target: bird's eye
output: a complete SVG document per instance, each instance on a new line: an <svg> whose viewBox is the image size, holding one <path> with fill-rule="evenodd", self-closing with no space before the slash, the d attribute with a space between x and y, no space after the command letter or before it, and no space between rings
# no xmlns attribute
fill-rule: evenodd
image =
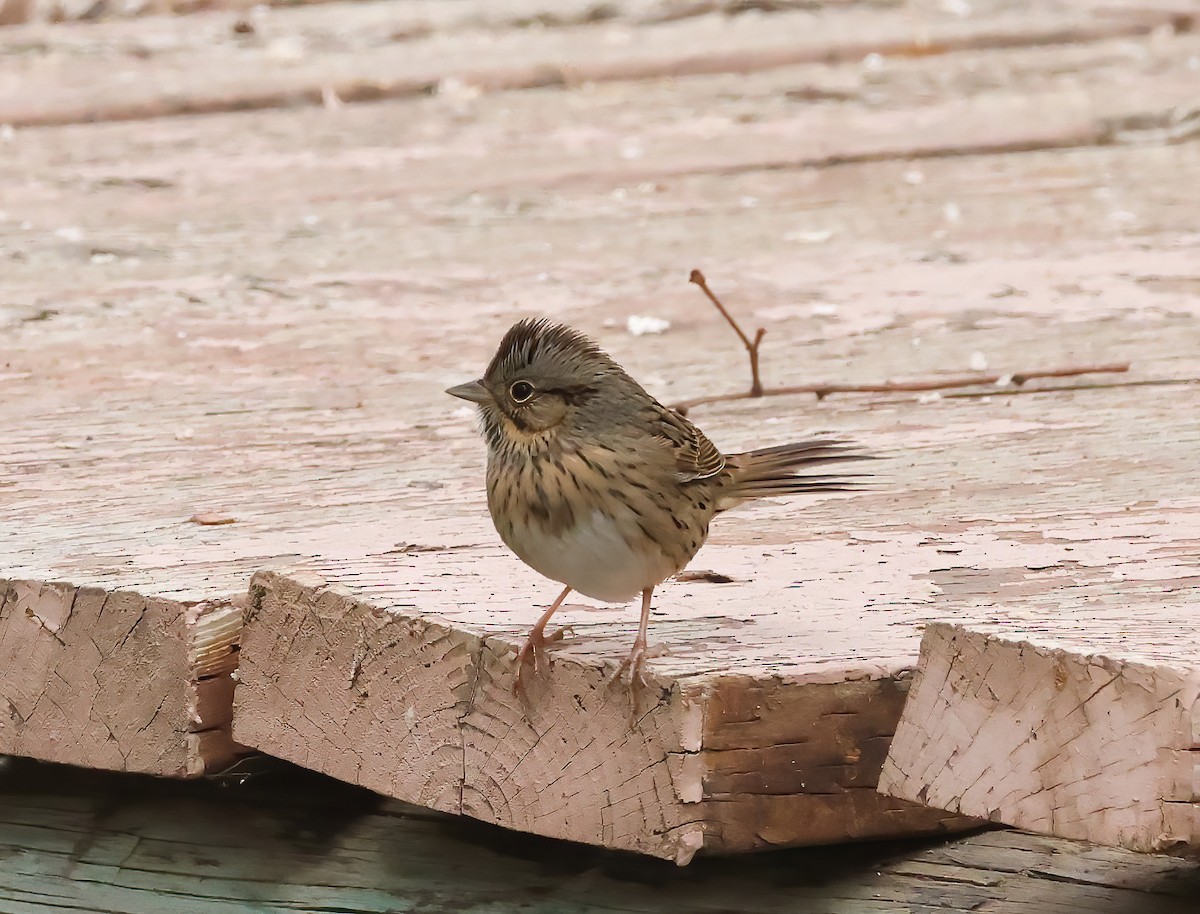
<svg viewBox="0 0 1200 914"><path fill-rule="evenodd" d="M534 394L534 386L527 381L519 380L510 385L510 395L514 402L519 403L527 402Z"/></svg>

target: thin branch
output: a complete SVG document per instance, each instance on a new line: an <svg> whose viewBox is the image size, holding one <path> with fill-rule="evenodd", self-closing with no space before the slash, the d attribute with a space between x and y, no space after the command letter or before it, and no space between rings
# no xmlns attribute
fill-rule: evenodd
<svg viewBox="0 0 1200 914"><path fill-rule="evenodd" d="M1177 386L1200 385L1200 378L1157 378L1120 381L1056 385L1048 387L1022 388L1014 388L997 391L964 391L947 394L945 398L980 398L996 395L1009 396L1021 394L1032 394L1052 392L1063 392L1093 390L1105 390L1119 388L1162 386Z"/></svg>
<svg viewBox="0 0 1200 914"><path fill-rule="evenodd" d="M1025 371L1007 375L977 373L950 377L904 381L890 381L874 384L815 384L767 389L758 394L744 392L696 398L675 404L673 408L684 414L695 406L748 399L757 396L777 396L808 393L814 394L820 400L834 393L881 393L933 391L998 384L1006 381L1017 387L1032 379L1069 377L1101 373L1123 373L1129 371L1130 363L1117 363ZM1002 389L987 393L1001 394L1014 391Z"/></svg>
<svg viewBox="0 0 1200 914"><path fill-rule="evenodd" d="M735 399L762 397L764 393L759 371L759 348L766 331L765 328L758 328L753 341L750 340L740 326L710 289L702 272L697 269L692 269L688 281L697 285L715 306L737 334L748 352L751 374L751 386L749 392Z"/></svg>

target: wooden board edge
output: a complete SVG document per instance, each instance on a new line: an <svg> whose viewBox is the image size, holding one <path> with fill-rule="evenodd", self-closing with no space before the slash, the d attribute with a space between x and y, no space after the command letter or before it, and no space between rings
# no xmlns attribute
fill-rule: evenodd
<svg viewBox="0 0 1200 914"><path fill-rule="evenodd" d="M926 629L912 691L882 769L879 789L888 795L1037 832L1145 852L1189 853L1200 847L1200 755L1195 748L1195 720L1200 708L1200 668L1155 663L1136 656L1078 651L1053 638L954 623L931 623ZM1007 670L1034 670L1016 702Z"/></svg>

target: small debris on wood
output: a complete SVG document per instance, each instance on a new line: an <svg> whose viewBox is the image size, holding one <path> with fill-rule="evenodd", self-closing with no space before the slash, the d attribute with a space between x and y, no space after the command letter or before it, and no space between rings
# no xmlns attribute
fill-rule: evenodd
<svg viewBox="0 0 1200 914"><path fill-rule="evenodd" d="M1010 285L1004 284L998 290L989 293L988 298L1001 298L1013 296L1018 296L1025 297L1028 293Z"/></svg>
<svg viewBox="0 0 1200 914"><path fill-rule="evenodd" d="M308 46L306 41L303 37L296 35L284 35L272 40L266 45L265 54L268 59L283 63L297 62L308 56Z"/></svg>
<svg viewBox="0 0 1200 914"><path fill-rule="evenodd" d="M453 545L431 544L423 544L402 542L397 544L391 549L382 554L415 554L441 552L454 552L474 548L480 544L461 544Z"/></svg>
<svg viewBox="0 0 1200 914"><path fill-rule="evenodd" d="M653 316L633 315L627 319L626 326L628 332L635 337L649 334L661 334L670 328L670 321Z"/></svg>
<svg viewBox="0 0 1200 914"><path fill-rule="evenodd" d="M201 512L190 516L189 522L204 526L209 526L226 525L236 523L236 518L231 516L215 512Z"/></svg>
<svg viewBox="0 0 1200 914"><path fill-rule="evenodd" d="M205 775L206 780L225 786L242 786L251 780L264 774L285 771L292 767L287 763L263 753L255 753L241 758L225 769Z"/></svg>
<svg viewBox="0 0 1200 914"><path fill-rule="evenodd" d="M806 244L822 244L827 242L832 239L835 234L833 230L825 229L817 230L802 230L790 232L784 235L784 240Z"/></svg>
<svg viewBox="0 0 1200 914"><path fill-rule="evenodd" d="M734 583L735 579L727 575L709 570L694 570L681 572L675 576L675 581L686 583L693 582L714 583L719 584Z"/></svg>
<svg viewBox="0 0 1200 914"><path fill-rule="evenodd" d="M176 186L176 182L167 179L149 176L133 176L129 177L119 176L109 176L96 181L96 186L103 187L121 187L151 189L168 189Z"/></svg>
<svg viewBox="0 0 1200 914"><path fill-rule="evenodd" d="M385 554L413 554L420 553L437 552L445 550L447 547L443 545L432 545L402 542L397 544Z"/></svg>

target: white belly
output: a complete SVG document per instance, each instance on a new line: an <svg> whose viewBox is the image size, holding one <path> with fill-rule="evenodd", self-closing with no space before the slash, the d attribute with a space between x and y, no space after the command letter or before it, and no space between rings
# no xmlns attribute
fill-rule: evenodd
<svg viewBox="0 0 1200 914"><path fill-rule="evenodd" d="M521 559L540 573L588 597L607 602L626 602L647 588L656 585L677 570L653 542L642 541L644 546L636 550L631 547L616 521L604 513L596 511L563 533L551 535L536 524L513 526L513 542L507 543Z"/></svg>

